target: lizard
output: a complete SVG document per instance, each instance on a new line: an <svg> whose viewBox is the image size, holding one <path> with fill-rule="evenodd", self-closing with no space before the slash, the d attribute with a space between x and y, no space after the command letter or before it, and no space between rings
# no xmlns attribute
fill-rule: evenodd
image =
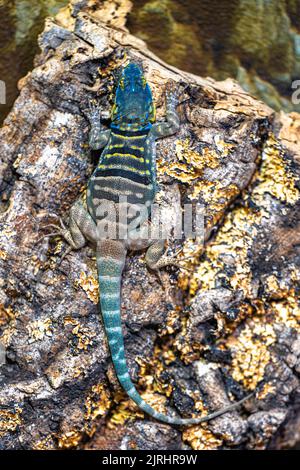
<svg viewBox="0 0 300 470"><path fill-rule="evenodd" d="M148 268L156 272L168 265L181 266L175 255L167 257L165 249L165 240L149 238L149 218L157 190L156 181L156 140L175 134L180 128L180 119L177 112L178 94L168 91L166 95L166 121L156 123L155 106L150 87L146 80L141 66L130 61L121 71L115 94L115 98L111 113L111 121L110 128L104 128L101 123L100 110L97 104L90 102L87 115L91 125L89 136L89 147L94 150L103 149L96 167L88 182L86 194L86 205L79 198L70 209L68 229L62 221L59 230L47 236L60 235L70 244L63 257L71 251L80 249L89 241L95 245L102 317L114 367L119 383L130 398L146 413L157 420L174 425L189 425L205 422L234 409L251 396L252 394L222 409L202 417L190 418L173 417L156 411L142 399L130 377L125 355L125 351L121 320L121 278L128 250L146 250L145 260Z"/></svg>

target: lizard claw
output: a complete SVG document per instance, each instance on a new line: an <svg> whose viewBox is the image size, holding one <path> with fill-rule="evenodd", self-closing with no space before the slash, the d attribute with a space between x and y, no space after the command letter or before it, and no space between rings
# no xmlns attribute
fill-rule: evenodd
<svg viewBox="0 0 300 470"><path fill-rule="evenodd" d="M59 232L51 232L53 233L46 234L39 238L34 244L35 245L39 244L42 241L47 238L53 237L56 236L61 236L61 233Z"/></svg>
<svg viewBox="0 0 300 470"><path fill-rule="evenodd" d="M178 261L183 261L194 258L196 257L193 255L189 255L181 257L180 257ZM171 258L177 258L178 255L183 252L183 247L181 247L181 248L177 250L174 254L174 255L171 256Z"/></svg>
<svg viewBox="0 0 300 470"><path fill-rule="evenodd" d="M177 260L175 257L171 256L164 256L162 257L161 257L154 267L155 271L156 269L158 270L168 266L174 266L180 269L183 269L189 271L193 271L181 264L181 260Z"/></svg>
<svg viewBox="0 0 300 470"><path fill-rule="evenodd" d="M62 231L67 230L67 228L63 221L61 217L56 215L56 219L57 218L59 222L59 226L55 225L57 224L50 223L46 225L43 226L43 229L49 228L48 227L57 229L61 229Z"/></svg>
<svg viewBox="0 0 300 470"><path fill-rule="evenodd" d="M86 116L90 122L100 120L100 114L101 114L99 106L97 103L98 102L94 99L92 100L90 100L87 107L83 109L82 110L82 111Z"/></svg>
<svg viewBox="0 0 300 470"><path fill-rule="evenodd" d="M59 236L65 238L65 234L68 230L61 217L58 216L59 224L59 226L58 226L54 224L50 223L44 226L43 229L52 228L54 228L58 231L47 234L38 240L38 241L48 237Z"/></svg>
<svg viewBox="0 0 300 470"><path fill-rule="evenodd" d="M54 231L44 235L37 240L34 245L37 245L42 241L49 238L58 236L68 241L67 238L68 230L61 217L57 216L57 217L59 221L59 226L52 223L47 224L42 228L46 229L49 228L53 228L57 230L55 231ZM60 258L58 263L56 264L60 265L63 259L72 251L73 247L69 246L66 251Z"/></svg>
<svg viewBox="0 0 300 470"><path fill-rule="evenodd" d="M193 256L192 255L181 257L178 260L177 257L183 250L183 248L178 249L173 255L166 255L167 249L163 256L159 259L154 268L155 270L159 270L167 266L174 266L179 269L187 271L193 273L194 271L183 264L181 263L184 261L193 258Z"/></svg>

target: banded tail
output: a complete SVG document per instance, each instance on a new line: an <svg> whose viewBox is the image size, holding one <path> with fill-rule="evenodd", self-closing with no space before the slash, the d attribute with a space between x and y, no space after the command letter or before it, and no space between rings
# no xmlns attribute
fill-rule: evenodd
<svg viewBox="0 0 300 470"><path fill-rule="evenodd" d="M254 394L252 394L229 406L203 417L183 419L174 417L170 417L156 411L144 401L136 389L129 375L128 369L125 356L124 341L122 331L120 308L121 298L121 277L125 262L126 250L120 242L109 240L105 240L97 247L97 258L99 282L100 294L100 302L103 320L106 333L116 374L121 385L131 399L138 405L141 410L158 420L169 424L180 425L187 425L198 424L212 419L234 409Z"/></svg>

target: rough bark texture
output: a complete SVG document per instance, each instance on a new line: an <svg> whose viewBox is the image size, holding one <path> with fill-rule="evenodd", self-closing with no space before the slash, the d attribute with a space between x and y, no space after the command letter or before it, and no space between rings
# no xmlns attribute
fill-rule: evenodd
<svg viewBox="0 0 300 470"><path fill-rule="evenodd" d="M0 132L0 171L2 198L0 245L0 312L1 340L6 352L6 363L0 368L0 448L31 448L168 449L261 449L293 446L299 437L299 287L300 271L299 236L299 150L300 115L277 115L269 108L246 93L233 81L218 82L188 74L167 65L147 50L145 44L128 33L124 26L130 2L105 1L74 2L54 20L49 20L40 39L41 54L36 58L35 69L20 82L20 95ZM159 200L172 227L176 212L187 202L199 202L205 206L205 249L199 241L183 241L184 253L194 256L187 262L188 272L165 271L163 278L170 290L164 291L156 277L147 271L141 255L129 256L123 278L122 311L126 349L131 375L146 401L166 413L178 413L184 417L217 409L255 389L256 395L240 409L208 423L179 430L156 422L143 415L121 391L114 375L99 313L95 258L88 247L69 256L58 266L57 261L66 247L60 240L36 242L49 231L45 227L49 222L56 223L55 213L66 219L69 207L84 189L98 155L91 155L87 148L88 124L82 111L90 99L98 98L104 111L110 110L114 72L129 59L142 62L153 91L160 120L164 115L164 91L168 81L182 87L179 110L182 124L178 135L158 142ZM170 238L170 249L174 250L183 244Z"/></svg>

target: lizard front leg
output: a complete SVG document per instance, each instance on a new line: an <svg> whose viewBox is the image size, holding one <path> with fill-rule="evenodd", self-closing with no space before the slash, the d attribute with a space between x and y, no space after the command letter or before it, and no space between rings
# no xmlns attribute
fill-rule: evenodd
<svg viewBox="0 0 300 470"><path fill-rule="evenodd" d="M103 148L108 142L110 135L110 130L105 128L101 125L100 116L101 114L100 109L96 103L94 101L90 102L88 109L83 110L89 120L91 126L89 136L89 145L91 149L96 150Z"/></svg>
<svg viewBox="0 0 300 470"><path fill-rule="evenodd" d="M166 137L170 136L174 134L179 130L180 126L180 120L179 115L176 110L178 102L178 91L167 90L166 97L166 121L160 123L154 124L151 131L155 139L160 138Z"/></svg>

